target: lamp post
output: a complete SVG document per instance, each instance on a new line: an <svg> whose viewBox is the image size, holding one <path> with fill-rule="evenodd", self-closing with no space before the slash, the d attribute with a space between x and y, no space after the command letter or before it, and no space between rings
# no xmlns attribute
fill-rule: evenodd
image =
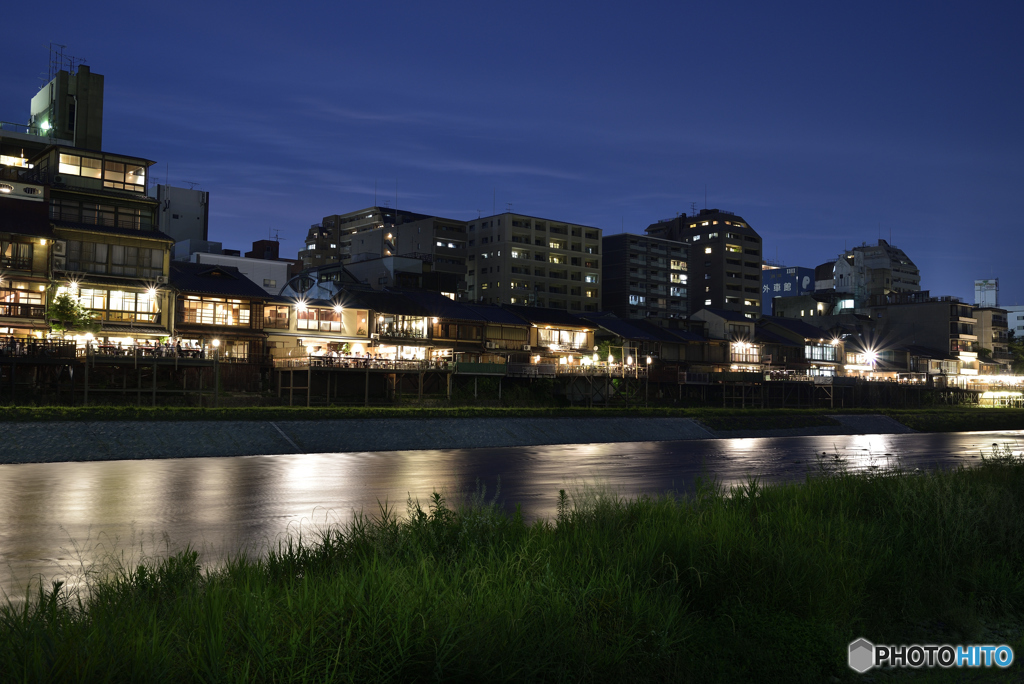
<svg viewBox="0 0 1024 684"><path fill-rule="evenodd" d="M212 340L212 345L214 349L214 367L215 371L214 386L215 391L214 402L214 408L218 407L219 403L219 352L220 340L217 339Z"/></svg>
<svg viewBox="0 0 1024 684"><path fill-rule="evenodd" d="M649 398L649 381L650 371L652 360L652 358L649 354L646 358L646 368L645 391L645 406L647 406Z"/></svg>

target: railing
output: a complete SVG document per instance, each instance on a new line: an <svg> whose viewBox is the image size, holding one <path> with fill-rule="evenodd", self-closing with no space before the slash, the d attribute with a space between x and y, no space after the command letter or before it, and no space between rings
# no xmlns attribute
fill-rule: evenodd
<svg viewBox="0 0 1024 684"><path fill-rule="evenodd" d="M378 332L380 337L397 338L415 338L417 339L426 338L426 333L421 329L417 329L410 327L402 328L392 325L383 325L378 327Z"/></svg>
<svg viewBox="0 0 1024 684"><path fill-rule="evenodd" d="M75 343L71 342L28 339L17 339L9 338L0 338L0 358L30 358L34 357L53 358L75 358Z"/></svg>
<svg viewBox="0 0 1024 684"><path fill-rule="evenodd" d="M344 356L303 356L287 358L273 358L273 365L275 369L301 369L314 368L364 370L405 371L447 370L455 365L445 361L401 360L366 357Z"/></svg>
<svg viewBox="0 0 1024 684"><path fill-rule="evenodd" d="M45 307L41 305L29 304L6 304L0 304L0 317L13 317L22 318L45 319Z"/></svg>
<svg viewBox="0 0 1024 684"><path fill-rule="evenodd" d="M90 344L85 347L77 347L76 356L82 358L106 360L113 359L152 359L217 361L221 363L268 363L268 357L259 355L237 354L220 350L183 348L179 350L174 346L154 345L128 345Z"/></svg>
<svg viewBox="0 0 1024 684"><path fill-rule="evenodd" d="M0 258L0 267L13 270L30 270L32 266L32 259L25 257L12 257L8 258Z"/></svg>
<svg viewBox="0 0 1024 684"><path fill-rule="evenodd" d="M505 375L507 372L507 365L498 363L458 362L454 364L454 373L461 374L494 375Z"/></svg>

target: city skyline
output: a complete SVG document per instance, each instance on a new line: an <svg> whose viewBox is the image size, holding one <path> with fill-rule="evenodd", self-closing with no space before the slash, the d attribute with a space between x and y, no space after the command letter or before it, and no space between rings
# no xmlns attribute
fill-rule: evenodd
<svg viewBox="0 0 1024 684"><path fill-rule="evenodd" d="M1015 115L1020 103L1021 48L1011 34L1024 11L1004 4L978 11L935 11L926 16L889 7L768 11L748 3L718 9L665 6L622 12L590 5L489 10L468 4L430 10L396 5L323 10L296 16L266 4L240 16L186 3L172 11L54 13L43 27L26 7L11 10L22 29L7 44L8 70L0 89L0 120L23 122L47 64L47 42L56 40L106 78L104 148L156 160L150 180L211 191L210 237L236 249L280 230L283 256L296 254L310 225L332 214L386 202L404 209L463 220L506 210L602 228L606 234L639 232L655 221L706 207L721 208L743 215L764 239L764 256L792 266L813 267L855 245L891 239L920 266L923 289L972 301L974 279L999 277L1002 304L1024 303L1024 277L1013 256L1023 245L1019 201L1021 136ZM131 41L142 41L147 57L125 59L138 49Z"/></svg>

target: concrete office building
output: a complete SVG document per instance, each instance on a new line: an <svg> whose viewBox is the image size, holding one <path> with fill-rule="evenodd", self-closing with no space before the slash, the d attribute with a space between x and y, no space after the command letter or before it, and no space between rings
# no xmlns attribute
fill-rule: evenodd
<svg viewBox="0 0 1024 684"><path fill-rule="evenodd" d="M1008 310L992 307L977 307L973 308L973 315L977 322L975 329L978 340L978 348L979 354L986 348L990 353L990 360L999 365L1001 371L1009 371L1013 358L1008 346L1009 338L1009 329Z"/></svg>
<svg viewBox="0 0 1024 684"><path fill-rule="evenodd" d="M19 175L32 167L32 158L51 145L97 150L102 149L103 96L104 76L94 73L85 65L58 71L30 100L28 124L23 125L5 122L0 123L0 179L19 181Z"/></svg>
<svg viewBox="0 0 1024 684"><path fill-rule="evenodd" d="M376 206L346 214L328 216L310 228L304 249L297 253L304 269L337 263L346 264L353 261L394 256L405 256L428 261L434 265L434 269L464 275L466 264L466 222Z"/></svg>
<svg viewBox="0 0 1024 684"><path fill-rule="evenodd" d="M999 281L996 277L995 279L983 279L974 281L975 289L975 304L977 307L998 308Z"/></svg>
<svg viewBox="0 0 1024 684"><path fill-rule="evenodd" d="M174 238L176 242L188 240L193 244L208 241L209 215L209 192L160 184L156 186L156 198L158 202L157 223L160 231Z"/></svg>
<svg viewBox="0 0 1024 684"><path fill-rule="evenodd" d="M773 300L778 297L792 297L813 294L816 286L815 275L815 269L800 267L773 266L765 265L762 269L762 311L764 315L772 315Z"/></svg>
<svg viewBox="0 0 1024 684"><path fill-rule="evenodd" d="M729 212L717 209L703 209L696 215L688 217L684 215L652 224L645 231L653 237L689 243L690 247L689 270L689 306L691 313L707 307L742 313L746 318L756 318L761 314L762 276L762 241L757 232L741 217Z"/></svg>
<svg viewBox="0 0 1024 684"><path fill-rule="evenodd" d="M600 310L601 302L601 229L587 226L511 213L504 213L468 222L467 243L467 294L470 301L491 304L511 304L567 310L571 312Z"/></svg>
<svg viewBox="0 0 1024 684"><path fill-rule="evenodd" d="M834 270L833 289L838 293L851 295L852 305L844 308L863 309L874 296L883 296L893 293L901 294L920 291L920 271L902 249L889 245L884 239L879 239L877 245L862 244L847 251L839 257L835 263Z"/></svg>
<svg viewBox="0 0 1024 684"><path fill-rule="evenodd" d="M1024 305L1011 305L1000 307L1007 312L1007 319L1008 334L1012 332L1011 339L1017 342L1024 341Z"/></svg>
<svg viewBox="0 0 1024 684"><path fill-rule="evenodd" d="M685 319L690 312L688 308L688 263L689 246L684 243L641 235L623 233L602 237L603 264L602 271L602 309L624 319L644 319L663 327L677 327L680 320Z"/></svg>

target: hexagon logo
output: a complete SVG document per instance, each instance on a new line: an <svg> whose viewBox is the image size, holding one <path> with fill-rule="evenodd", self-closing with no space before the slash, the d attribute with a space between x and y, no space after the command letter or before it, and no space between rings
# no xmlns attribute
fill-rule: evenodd
<svg viewBox="0 0 1024 684"><path fill-rule="evenodd" d="M849 644L848 664L850 668L859 673L863 673L870 669L874 666L874 648L873 644L862 638L860 638Z"/></svg>

